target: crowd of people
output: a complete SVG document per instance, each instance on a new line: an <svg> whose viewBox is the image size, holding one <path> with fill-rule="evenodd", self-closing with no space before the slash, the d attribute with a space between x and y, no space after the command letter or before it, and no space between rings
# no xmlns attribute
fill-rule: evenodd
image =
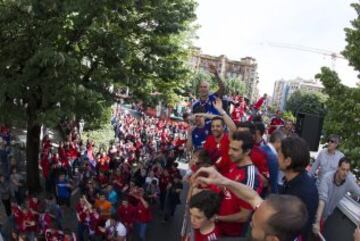
<svg viewBox="0 0 360 241"><path fill-rule="evenodd" d="M282 241L297 240L316 240L323 237L322 232L327 219L333 212L336 206L348 191L360 196L360 188L350 171L351 161L336 149L341 141L339 135L328 135L327 146L319 154L311 168L310 159L310 152L306 141L294 133L294 123L281 119L281 112L277 111L266 126L259 111L266 100L266 95L260 98L248 111L249 118L244 118L246 110L242 97L235 97L235 108L242 109L228 114L224 107L224 100L216 93L210 95L208 83L204 82L200 85L202 94L192 107L193 123L188 131L188 150L194 153L190 164L192 172L189 181L191 185L188 198L190 217L193 228L187 240L217 240L221 237L245 237L249 235L255 240L278 240Z"/></svg>
<svg viewBox="0 0 360 241"><path fill-rule="evenodd" d="M154 212L160 212L163 223L171 221L181 200L180 195L186 183L189 187L185 201L186 207L181 238L187 241L209 241L218 240L222 237L250 237L254 240L302 241L315 240L320 237L327 219L332 213L342 197L349 191L360 196L360 189L350 171L350 160L337 149L341 140L338 135L329 135L326 148L320 152L314 164L310 168L310 153L307 143L295 134L293 122L283 119L279 110L266 125L262 119L262 109L266 102L266 94L251 106L240 94L224 100L225 88L216 70L211 68L219 83L219 91L210 95L208 83L203 81L199 86L199 99L195 100L190 110L185 113L181 122L161 117L152 117L141 112L134 114L119 106L115 108L111 123L114 129L114 140L107 147L82 138L80 128L75 125L68 126L65 140L55 143L46 134L41 143L41 154L39 162L44 182L45 193L35 194L26 190L24 175L17 171L17 163L11 163L8 158L11 148L11 135L9 129L1 128L0 154L2 169L0 180L0 195L10 223L10 232L1 231L6 240L28 240L65 241L104 240L119 241L139 239L143 241L147 240L147 229L154 216ZM64 223L64 213L72 213L76 220L76 229ZM183 177L178 167L179 159L188 160L189 169Z"/></svg>

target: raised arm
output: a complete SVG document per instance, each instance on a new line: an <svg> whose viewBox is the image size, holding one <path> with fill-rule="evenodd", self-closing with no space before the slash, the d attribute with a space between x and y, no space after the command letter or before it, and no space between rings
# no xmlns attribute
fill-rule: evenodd
<svg viewBox="0 0 360 241"><path fill-rule="evenodd" d="M229 130L229 135L231 136L232 133L236 131L236 126L234 122L231 118L226 112L223 108L222 100L219 98L217 98L214 104L214 106L216 109L221 115L225 123Z"/></svg>
<svg viewBox="0 0 360 241"><path fill-rule="evenodd" d="M247 202L255 209L262 203L263 199L258 195L256 191L245 185L241 183L233 181L223 176L213 167L209 167L205 168L204 167L199 169L195 175L195 179L196 179L198 183L213 184L217 185L221 187L226 187L232 192L239 198Z"/></svg>
<svg viewBox="0 0 360 241"><path fill-rule="evenodd" d="M211 73L215 76L219 89L215 92L218 97L222 97L225 93L225 88L226 90L224 82L221 78L217 70L215 65L210 65L209 68L210 73Z"/></svg>

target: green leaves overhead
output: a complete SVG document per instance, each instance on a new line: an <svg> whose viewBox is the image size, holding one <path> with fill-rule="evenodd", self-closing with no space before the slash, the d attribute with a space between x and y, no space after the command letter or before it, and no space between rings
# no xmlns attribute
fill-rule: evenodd
<svg viewBox="0 0 360 241"><path fill-rule="evenodd" d="M193 0L151 0L99 1L61 0L31 0L3 1L0 7L0 43L0 108L10 107L23 111L31 109L32 115L40 122L47 122L70 112L80 115L85 118L95 118L90 113L95 109L100 109L112 103L111 94L107 91L110 86L127 86L139 98L145 98L153 92L162 92L164 99L176 99L175 91L183 86L188 73L183 61L187 59L187 52L184 43L189 35L185 33L190 30L190 24L195 18L194 12L196 5ZM23 104L14 105L14 100L21 100Z"/></svg>
<svg viewBox="0 0 360 241"><path fill-rule="evenodd" d="M305 113L319 115L324 115L325 113L325 103L328 97L320 92L312 91L308 91L296 90L290 97L287 101L285 106L286 110L291 112L295 115L300 112Z"/></svg>
<svg viewBox="0 0 360 241"><path fill-rule="evenodd" d="M323 67L320 74L315 76L323 83L325 93L329 95L328 101L326 103L327 113L324 124L324 128L327 135L334 133L339 134L342 138L341 149L345 152L347 156L351 158L356 166L359 166L360 152L360 87L351 88L343 85L340 80L336 72L331 70L327 67Z"/></svg>

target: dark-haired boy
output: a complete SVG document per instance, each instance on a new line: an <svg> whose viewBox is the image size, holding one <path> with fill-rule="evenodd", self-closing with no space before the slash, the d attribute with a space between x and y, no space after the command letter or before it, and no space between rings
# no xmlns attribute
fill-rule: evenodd
<svg viewBox="0 0 360 241"><path fill-rule="evenodd" d="M205 190L196 194L191 198L189 206L190 210L191 223L194 230L193 235L193 241L211 241L218 240L220 236L220 229L216 226L215 219L216 214L220 206L220 198L218 194L213 191ZM188 236L188 241L190 238Z"/></svg>

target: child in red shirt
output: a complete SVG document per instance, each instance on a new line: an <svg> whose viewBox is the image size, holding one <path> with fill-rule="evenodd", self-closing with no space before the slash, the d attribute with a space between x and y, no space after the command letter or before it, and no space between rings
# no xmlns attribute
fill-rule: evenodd
<svg viewBox="0 0 360 241"><path fill-rule="evenodd" d="M117 210L117 214L121 223L123 223L128 231L129 234L132 231L135 219L136 210L135 207L128 202L127 198L124 198L121 202L121 204Z"/></svg>
<svg viewBox="0 0 360 241"><path fill-rule="evenodd" d="M212 241L219 240L220 234L220 229L216 226L215 220L216 214L220 206L220 198L218 194L212 191L208 190L204 190L191 197L189 206L190 210L190 214L193 231L191 235L186 238L187 241L191 240L198 241Z"/></svg>

